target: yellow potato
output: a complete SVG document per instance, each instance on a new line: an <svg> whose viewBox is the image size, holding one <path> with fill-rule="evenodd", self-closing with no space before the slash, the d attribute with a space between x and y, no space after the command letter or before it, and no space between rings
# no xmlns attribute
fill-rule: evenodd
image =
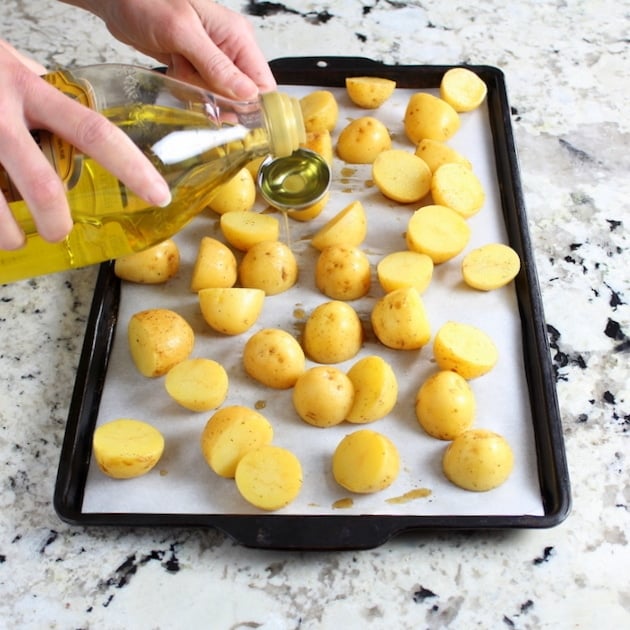
<svg viewBox="0 0 630 630"><path fill-rule="evenodd" d="M335 481L345 489L351 492L365 494L377 492L387 488L396 480L400 469L400 458L397 448L391 440L382 434L366 429L362 429L346 435L338 445L333 455L332 462L332 470Z"/></svg>
<svg viewBox="0 0 630 630"><path fill-rule="evenodd" d="M398 393L398 385L395 373L390 364L378 355L370 355L358 360L350 369L347 374L353 385L355 394L352 406L346 417L347 421L356 424L363 424L373 422L386 416L394 407L397 401Z"/></svg>
<svg viewBox="0 0 630 630"><path fill-rule="evenodd" d="M245 165L245 167L250 173L254 182L256 182L260 166L267 157L266 155L262 155L252 160Z"/></svg>
<svg viewBox="0 0 630 630"><path fill-rule="evenodd" d="M170 309L147 309L133 314L128 323L128 342L132 359L140 373L148 377L157 377L166 374L173 366L187 358L192 351L194 343L194 333L192 328L182 316Z"/></svg>
<svg viewBox="0 0 630 630"><path fill-rule="evenodd" d="M415 155L423 159L433 173L442 165L448 163L457 163L465 165L472 169L472 163L465 157L456 150L444 142L427 138L423 138L416 146Z"/></svg>
<svg viewBox="0 0 630 630"><path fill-rule="evenodd" d="M316 366L305 371L297 380L293 389L292 398L295 409L302 420L311 425L323 428L337 425L344 421L352 405L354 396L354 387L352 382L346 374L334 366Z"/></svg>
<svg viewBox="0 0 630 630"><path fill-rule="evenodd" d="M315 278L317 288L328 297L335 300L353 300L364 296L369 292L371 281L371 272L369 260L365 253L356 247L347 247L340 245L333 245L323 249L320 253L316 263Z"/></svg>
<svg viewBox="0 0 630 630"><path fill-rule="evenodd" d="M280 241L263 241L252 246L245 254L239 266L239 276L241 284L248 288L257 288L263 290L266 295L275 295L286 291L296 283L298 276L298 270L297 261L293 252L286 244Z"/></svg>
<svg viewBox="0 0 630 630"><path fill-rule="evenodd" d="M391 149L391 139L388 129L384 124L374 117L366 116L352 121L340 132L337 143L337 155L346 162L356 164L371 164L380 152Z"/></svg>
<svg viewBox="0 0 630 630"><path fill-rule="evenodd" d="M485 201L485 192L481 182L467 165L456 163L448 163L441 166L434 172L431 184L431 192L434 203L451 208L465 218L471 217L481 209Z"/></svg>
<svg viewBox="0 0 630 630"><path fill-rule="evenodd" d="M167 393L180 405L192 411L199 412L217 408L224 402L228 392L228 375L223 366L217 362L206 358L194 358L183 360L168 371L164 382Z"/></svg>
<svg viewBox="0 0 630 630"><path fill-rule="evenodd" d="M280 329L266 328L259 331L250 337L246 343L243 352L243 359L244 369L250 377L269 387L277 389L287 389L293 386L299 377L305 370L305 355L298 341L289 333Z"/></svg>
<svg viewBox="0 0 630 630"><path fill-rule="evenodd" d="M476 378L490 371L498 361L498 351L492 339L484 332L478 328L468 324L450 321L442 325L436 334L434 341L433 350L434 357L439 368L443 370L451 370L459 374L466 379Z"/></svg>
<svg viewBox="0 0 630 630"><path fill-rule="evenodd" d="M476 408L476 403L473 391L468 383L461 375L449 370L441 370L426 379L416 394L415 411L417 419L422 428L431 436L443 440L451 440L464 431L470 428L474 421Z"/></svg>
<svg viewBox="0 0 630 630"><path fill-rule="evenodd" d="M320 130L307 132L305 141L301 146L317 153L322 156L329 165L332 165L334 155L331 132L327 129L322 129Z"/></svg>
<svg viewBox="0 0 630 630"><path fill-rule="evenodd" d="M452 137L459 129L461 122L458 113L445 101L431 94L424 92L417 92L410 97L404 116L404 126L407 136L415 146L424 138L428 138L441 141L445 141Z"/></svg>
<svg viewBox="0 0 630 630"><path fill-rule="evenodd" d="M484 291L490 291L504 286L513 280L520 270L520 259L517 253L509 246L499 243L491 243L475 249L464 256L462 263L462 273L465 283L472 288Z"/></svg>
<svg viewBox="0 0 630 630"><path fill-rule="evenodd" d="M247 251L254 245L263 241L274 241L278 240L280 231L279 222L277 218L268 214L263 214L255 212L227 212L220 217L220 227L223 235L228 243L237 249L243 251Z"/></svg>
<svg viewBox="0 0 630 630"><path fill-rule="evenodd" d="M512 449L504 437L496 433L482 429L470 429L458 435L445 450L442 461L442 467L445 475L452 483L466 490L482 492L491 490L501 485L509 478L514 466L514 457Z"/></svg>
<svg viewBox="0 0 630 630"><path fill-rule="evenodd" d="M99 468L104 474L117 479L124 479L136 477L147 473L154 468L163 454L165 442L161 433L153 426L145 422L132 419L123 418L111 421L97 427L94 432L92 442L94 458Z"/></svg>
<svg viewBox="0 0 630 630"><path fill-rule="evenodd" d="M303 477L301 464L298 458L289 450L276 446L267 445L249 452L239 461L235 475L235 480L238 491L247 502L262 510L273 511L286 507L298 496L302 486Z"/></svg>
<svg viewBox="0 0 630 630"><path fill-rule="evenodd" d="M432 259L428 255L409 250L393 252L386 255L377 264L377 277L382 288L386 292L404 288L414 288L422 294L431 282L434 266Z"/></svg>
<svg viewBox="0 0 630 630"><path fill-rule="evenodd" d="M237 262L233 252L222 241L204 235L201 240L192 273L191 282L191 291L196 292L204 288L219 287L230 287L234 285L237 279Z"/></svg>
<svg viewBox="0 0 630 630"><path fill-rule="evenodd" d="M315 362L327 364L342 362L355 356L361 348L363 340L363 330L361 322L357 313L350 305L345 302L335 300L318 305L310 315L306 321L303 334L303 345L306 355Z"/></svg>
<svg viewBox="0 0 630 630"><path fill-rule="evenodd" d="M440 85L440 95L443 100L447 102L458 112L467 112L476 109L485 99L487 92L487 87L485 83L476 73L466 68L459 67L450 69L443 75Z"/></svg>
<svg viewBox="0 0 630 630"><path fill-rule="evenodd" d="M256 186L254 178L249 170L245 166L230 179L216 188L208 205L210 209L219 214L235 211L248 211L252 209L256 198Z"/></svg>
<svg viewBox="0 0 630 630"><path fill-rule="evenodd" d="M205 322L214 330L226 335L237 335L249 330L258 319L264 306L265 292L261 289L238 287L228 287L226 288L210 288L200 290L198 294L200 309Z"/></svg>
<svg viewBox="0 0 630 630"><path fill-rule="evenodd" d="M357 77L347 77L345 81L347 93L351 101L356 105L365 109L375 109L379 107L388 100L393 93L396 86L396 82L390 79L370 76L359 76Z"/></svg>
<svg viewBox="0 0 630 630"><path fill-rule="evenodd" d="M304 222L309 221L319 216L326 206L330 198L330 193L328 190L321 199L315 203L304 208L288 210L286 213L292 219Z"/></svg>
<svg viewBox="0 0 630 630"><path fill-rule="evenodd" d="M114 271L119 278L132 282L143 284L157 284L164 283L178 273L180 262L180 254L176 243L172 239L168 239L143 251L123 256L115 260Z"/></svg>
<svg viewBox="0 0 630 630"><path fill-rule="evenodd" d="M357 200L350 203L321 227L311 239L311 245L320 251L329 246L334 245L342 245L352 247L358 247L364 240L367 234L367 217L363 204Z"/></svg>
<svg viewBox="0 0 630 630"><path fill-rule="evenodd" d="M306 132L315 132L325 130L332 132L336 125L338 117L338 104L332 92L328 90L316 90L300 98L300 103Z"/></svg>
<svg viewBox="0 0 630 630"><path fill-rule="evenodd" d="M414 288L401 288L387 293L374 304L371 315L372 326L375 334L379 341L388 347L399 350L416 350L427 344L431 334L430 325L424 304L418 291Z"/></svg>
<svg viewBox="0 0 630 630"><path fill-rule="evenodd" d="M372 176L374 183L383 195L400 203L412 203L418 201L428 194L431 188L431 171L425 162L419 157L405 150L397 149L391 149L380 153L375 159L372 166Z"/></svg>
<svg viewBox="0 0 630 630"><path fill-rule="evenodd" d="M429 256L435 264L440 264L458 255L465 247L470 239L471 229L462 216L452 209L438 205L426 205L415 211L410 218L407 226L406 237L406 242L409 249Z"/></svg>
<svg viewBox="0 0 630 630"><path fill-rule="evenodd" d="M225 478L234 478L238 462L246 453L271 443L274 434L272 424L260 413L243 405L231 405L223 408L214 413L207 422L202 433L200 443L203 456L209 467L218 475Z"/></svg>

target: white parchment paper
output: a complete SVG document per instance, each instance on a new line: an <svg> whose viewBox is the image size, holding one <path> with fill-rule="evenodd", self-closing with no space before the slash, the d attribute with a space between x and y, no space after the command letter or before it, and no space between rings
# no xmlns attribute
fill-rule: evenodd
<svg viewBox="0 0 630 630"><path fill-rule="evenodd" d="M326 299L314 286L314 267L317 253L307 240L324 223L351 202L359 198L368 212L368 235L362 247L374 266L384 254L405 248L404 233L409 216L420 204L401 206L385 199L370 183L370 166L350 165L335 160L331 198L323 213L311 223L290 222L290 243L298 259L300 274L298 285L284 294L267 297L261 318L247 334L229 338L213 332L201 318L196 294L189 291L190 274L202 235L221 238L217 216L209 212L198 217L176 237L183 259L179 275L164 286L141 286L124 283L118 324L97 423L129 416L152 423L166 436L165 454L154 470L142 477L125 481L109 479L91 462L82 512L181 514L254 514L260 512L242 500L233 481L216 476L205 463L200 450L200 435L212 412L194 414L178 406L166 393L162 379L147 379L137 372L128 353L126 325L133 312L153 307L172 308L187 319L197 333L192 357L208 357L223 363L230 376L229 396L224 404L265 405L260 411L274 424L274 444L291 449L301 460L305 481L298 499L278 513L306 515L334 514L453 515L544 515L538 479L532 422L523 364L518 310L513 285L486 294L465 287L460 274L461 257L470 249L489 242L507 242L499 198L486 104L477 110L461 115L462 127L449 143L469 158L488 195L484 208L469 220L473 238L463 254L435 268L432 282L423 296L434 334L445 321L453 320L476 325L490 335L499 349L499 363L490 373L471 382L477 402L476 425L504 434L515 452L515 468L507 483L489 493L469 493L450 484L441 473L441 457L448 444L424 434L415 417L414 398L424 379L435 371L431 342L419 351L392 351L375 341L369 326L370 307L382 293L374 274L369 296L353 302L369 334L360 355L339 366L346 369L362 356L379 354L393 365L399 382L399 398L393 411L385 418L369 425L344 424L323 430L304 424L292 408L291 391L271 390L252 381L241 368L242 348L250 334L264 327L282 327L298 337L306 315ZM402 463L400 475L391 487L371 496L350 495L335 483L331 474L331 457L336 446L346 433L366 427L386 434L398 447ZM332 89L341 107L336 133L359 115L373 115L388 125L395 147L413 150L404 133L402 119L411 90L398 89L385 106L370 113L351 106L343 89ZM391 501L415 489L428 489L428 495L406 501ZM283 85L282 89L299 97L316 88ZM352 500L346 508L335 507L335 502L349 496Z"/></svg>

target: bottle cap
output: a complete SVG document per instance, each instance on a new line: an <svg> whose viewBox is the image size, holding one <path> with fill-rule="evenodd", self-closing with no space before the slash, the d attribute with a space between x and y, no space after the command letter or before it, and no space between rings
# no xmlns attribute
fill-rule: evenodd
<svg viewBox="0 0 630 630"><path fill-rule="evenodd" d="M297 99L281 92L268 92L261 95L263 110L265 114L273 156L278 157L286 157L292 154L306 138L304 122L300 105Z"/></svg>
<svg viewBox="0 0 630 630"><path fill-rule="evenodd" d="M329 188L331 180L331 170L325 159L317 153L301 147L288 156L276 158L269 156L262 162L258 170L257 183L262 196L271 206L283 211L294 210L299 211L307 208L316 203L325 195Z"/></svg>

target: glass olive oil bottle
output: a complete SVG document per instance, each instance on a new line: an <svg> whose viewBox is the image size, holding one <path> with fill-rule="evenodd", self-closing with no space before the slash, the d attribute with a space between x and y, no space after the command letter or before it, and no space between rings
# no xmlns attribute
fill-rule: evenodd
<svg viewBox="0 0 630 630"><path fill-rule="evenodd" d="M34 134L42 149L65 183L74 226L68 237L59 243L48 243L38 235L28 208L0 166L0 185L13 213L26 235L26 246L16 251L0 251L0 284L47 273L89 265L145 249L173 235L205 208L217 186L231 177L250 160L261 155L290 157L304 139L304 126L298 100L278 92L265 93L257 100L246 102L229 100L147 69L119 64L104 64L50 73L43 78L75 99L100 112L125 132L162 173L171 188L172 202L165 208L152 206L140 199L97 163L61 139L46 132Z"/></svg>

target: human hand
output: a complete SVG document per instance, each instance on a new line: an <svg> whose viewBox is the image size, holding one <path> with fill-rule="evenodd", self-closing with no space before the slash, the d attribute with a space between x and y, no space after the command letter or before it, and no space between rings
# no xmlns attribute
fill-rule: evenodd
<svg viewBox="0 0 630 630"><path fill-rule="evenodd" d="M181 80L195 84L228 97L243 100L256 97L258 92L275 89L276 83L263 55L256 42L252 26L244 16L218 4L211 0L99 0L62 0L68 3L88 10L101 18L116 38L167 66L169 74Z"/></svg>
<svg viewBox="0 0 630 630"><path fill-rule="evenodd" d="M166 205L170 200L170 192L165 181L126 134L97 113L81 105L44 81L39 75L43 67L21 55L9 45L0 41L0 112L0 163L27 204L39 233L44 239L53 242L63 239L70 231L72 224L64 186L54 169L42 153L31 134L29 129L47 129L92 157L122 181L139 196L153 205ZM17 249L25 243L25 236L14 219L6 199L0 193L0 249Z"/></svg>

